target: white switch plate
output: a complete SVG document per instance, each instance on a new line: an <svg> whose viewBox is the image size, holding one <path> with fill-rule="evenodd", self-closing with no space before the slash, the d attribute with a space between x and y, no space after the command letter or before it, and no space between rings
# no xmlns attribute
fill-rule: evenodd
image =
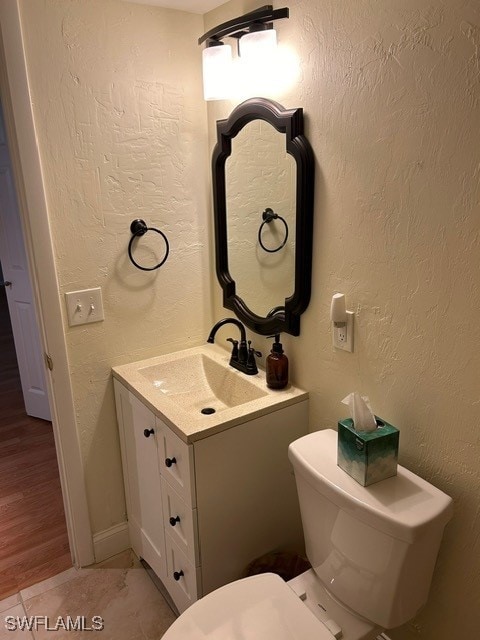
<svg viewBox="0 0 480 640"><path fill-rule="evenodd" d="M104 321L104 314L101 287L70 292L65 293L66 302L69 325L72 326L101 321Z"/></svg>
<svg viewBox="0 0 480 640"><path fill-rule="evenodd" d="M332 323L332 332L333 346L336 348L351 352L353 352L354 319L354 312L350 311L347 311L347 321L345 327L335 327L334 323Z"/></svg>

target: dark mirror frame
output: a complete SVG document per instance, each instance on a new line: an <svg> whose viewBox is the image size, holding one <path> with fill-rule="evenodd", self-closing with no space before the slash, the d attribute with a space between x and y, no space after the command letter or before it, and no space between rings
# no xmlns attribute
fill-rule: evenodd
<svg viewBox="0 0 480 640"><path fill-rule="evenodd" d="M260 335L271 335L283 332L296 336L300 335L300 316L309 304L311 291L313 216L314 176L315 167L313 151L307 139L304 135L303 109L284 109L279 103L263 98L248 99L236 107L227 119L217 121L217 141L212 158L213 194L215 230L216 270L218 280L223 290L223 304L226 309L231 309L246 326ZM294 293L286 299L284 307L275 307L276 311L269 317L258 316L249 309L248 304L236 291L236 284L230 275L228 261L226 188L225 169L226 161L231 154L232 140L247 123L259 119L266 121L280 133L285 134L286 142L286 151L294 158L296 166L295 256ZM263 203L259 203L259 214L262 209Z"/></svg>

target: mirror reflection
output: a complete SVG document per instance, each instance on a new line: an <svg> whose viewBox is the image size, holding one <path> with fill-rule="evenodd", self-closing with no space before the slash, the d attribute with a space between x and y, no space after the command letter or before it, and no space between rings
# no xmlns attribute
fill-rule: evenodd
<svg viewBox="0 0 480 640"><path fill-rule="evenodd" d="M230 274L253 314L265 317L273 307L285 305L285 300L294 293L295 252L296 163L292 156L287 154L285 136L264 120L254 120L245 125L232 141L232 152L225 165L228 259Z"/></svg>
<svg viewBox="0 0 480 640"><path fill-rule="evenodd" d="M234 312L247 327L263 336L286 332L296 336L300 334L300 317L309 304L311 288L314 172L313 150L303 132L303 112L302 108L286 109L276 102L263 98L246 100L235 108L227 119L217 121L217 140L212 157L212 176L215 234L216 274L223 292L223 305Z"/></svg>

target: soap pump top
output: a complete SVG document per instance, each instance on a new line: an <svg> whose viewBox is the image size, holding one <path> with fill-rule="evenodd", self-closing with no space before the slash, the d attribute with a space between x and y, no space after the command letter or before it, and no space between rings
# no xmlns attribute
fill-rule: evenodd
<svg viewBox="0 0 480 640"><path fill-rule="evenodd" d="M284 353L282 344L280 342L280 335L268 336L275 339L270 352L266 359L266 379L268 387L274 389L283 389L288 383L288 358Z"/></svg>
<svg viewBox="0 0 480 640"><path fill-rule="evenodd" d="M276 334L268 337L270 338L274 338L275 342L272 345L272 347L271 352L280 354L284 353L282 343L280 343L280 334Z"/></svg>

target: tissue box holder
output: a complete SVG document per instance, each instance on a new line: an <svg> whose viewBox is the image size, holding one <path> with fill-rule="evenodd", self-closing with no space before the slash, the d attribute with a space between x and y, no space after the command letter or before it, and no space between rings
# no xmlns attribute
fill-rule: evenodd
<svg viewBox="0 0 480 640"><path fill-rule="evenodd" d="M393 476L397 474L399 435L398 429L376 416L378 426L375 432L356 432L353 426L353 420L349 418L338 422L338 444L337 465L363 486L367 486Z"/></svg>

